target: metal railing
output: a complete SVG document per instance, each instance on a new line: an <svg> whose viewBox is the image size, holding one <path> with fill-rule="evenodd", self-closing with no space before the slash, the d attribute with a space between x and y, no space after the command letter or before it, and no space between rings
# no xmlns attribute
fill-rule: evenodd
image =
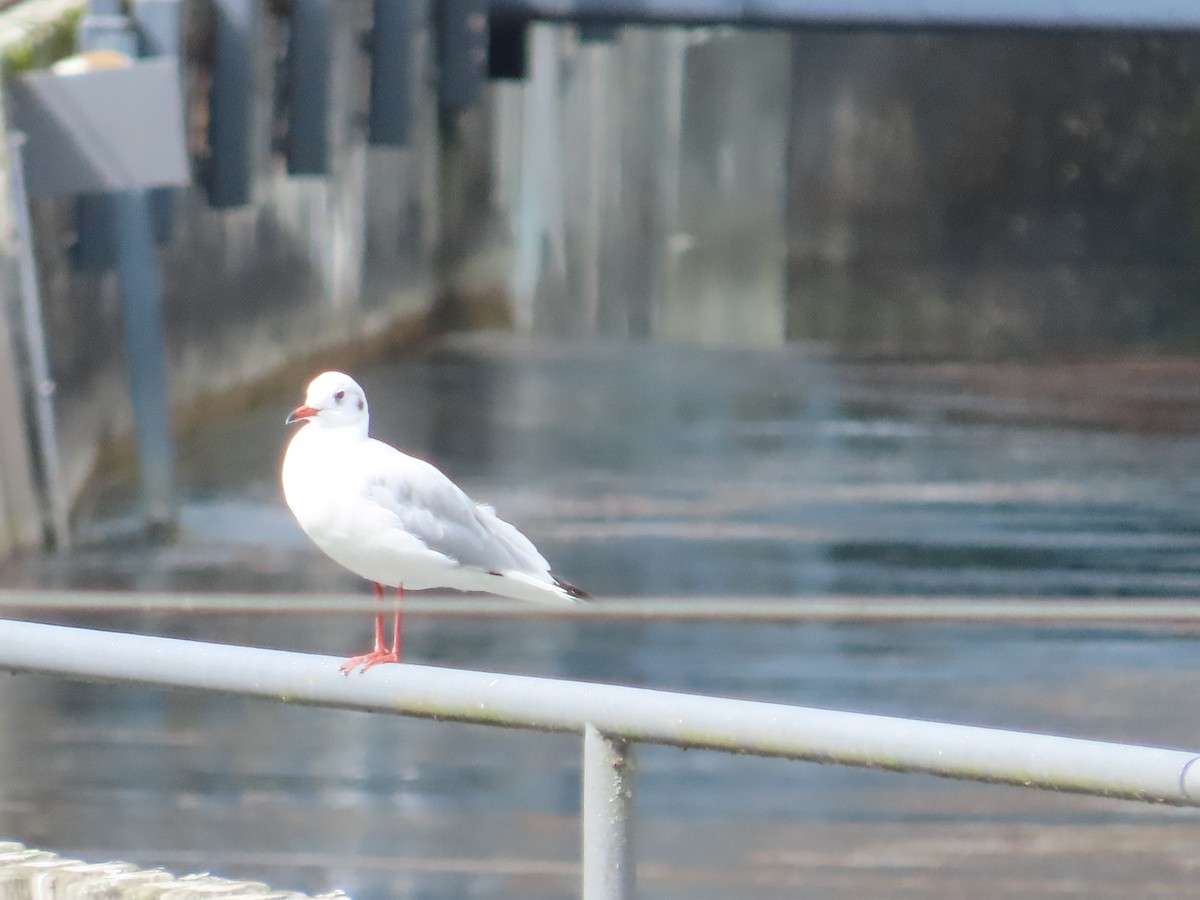
<svg viewBox="0 0 1200 900"><path fill-rule="evenodd" d="M0 621L0 670L51 674L76 679L217 692L307 705L575 734L583 736L582 842L583 895L590 900L632 897L634 889L634 856L630 830L635 799L636 743L651 743L890 770L1184 806L1200 806L1200 753L875 715L704 696L622 686L411 665L379 667L362 676L344 677L333 657L13 621Z"/></svg>
<svg viewBox="0 0 1200 900"><path fill-rule="evenodd" d="M762 596L611 598L581 606L548 606L501 598L455 594L440 595L432 591L404 597L405 616L448 618L509 618L622 620L920 623L924 622L992 624L1181 626L1200 630L1200 600L1138 596L1106 598L1032 598L1016 596L931 597L915 596L827 595L819 597L778 597ZM196 616L213 615L372 615L382 606L368 593L337 594L170 592L20 589L0 589L0 617L35 618L66 612L102 615L131 612ZM381 608L387 613L395 609L398 601L386 599Z"/></svg>

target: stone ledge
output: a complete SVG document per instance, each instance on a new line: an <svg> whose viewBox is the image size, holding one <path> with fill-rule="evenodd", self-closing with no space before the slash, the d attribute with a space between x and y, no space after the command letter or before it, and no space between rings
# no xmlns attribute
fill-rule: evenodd
<svg viewBox="0 0 1200 900"><path fill-rule="evenodd" d="M264 883L232 880L205 874L178 876L161 869L142 869L129 863L117 862L91 863L60 856L51 852L27 848L20 843L0 841L0 900L169 900L305 900L306 895L291 891L273 889ZM324 899L345 897L339 892L321 895Z"/></svg>

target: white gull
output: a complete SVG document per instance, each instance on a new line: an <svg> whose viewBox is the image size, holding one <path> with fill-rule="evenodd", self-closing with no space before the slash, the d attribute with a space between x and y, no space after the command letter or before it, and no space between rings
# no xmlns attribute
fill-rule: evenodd
<svg viewBox="0 0 1200 900"><path fill-rule="evenodd" d="M309 384L304 403L287 417L287 424L306 422L289 443L281 469L285 500L304 532L333 560L375 584L376 597L383 599L383 586L395 587L402 598L404 589L448 588L463 591L480 591L533 602L572 604L587 598L587 594L553 575L546 560L522 533L498 517L491 507L476 504L435 466L369 437L369 410L363 389L351 377L339 372L324 372ZM369 652L345 661L342 672L400 659L400 608L396 608L392 646L385 646L382 610L376 615L374 648Z"/></svg>

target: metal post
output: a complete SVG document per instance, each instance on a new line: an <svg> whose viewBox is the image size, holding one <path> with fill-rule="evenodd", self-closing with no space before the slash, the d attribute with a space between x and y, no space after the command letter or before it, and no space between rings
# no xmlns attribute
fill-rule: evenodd
<svg viewBox="0 0 1200 900"><path fill-rule="evenodd" d="M289 175L327 175L331 169L330 119L332 98L333 38L338 6L331 0L292 0L288 52L288 108L287 164Z"/></svg>
<svg viewBox="0 0 1200 900"><path fill-rule="evenodd" d="M138 449L144 517L151 532L169 532L174 528L173 454L166 358L161 317L161 277L157 255L151 211L146 190L132 190L113 195L118 243L117 268L120 284L127 357L129 386Z"/></svg>
<svg viewBox="0 0 1200 900"><path fill-rule="evenodd" d="M118 235L114 227L115 216L113 195L93 193L75 197L75 223L76 239L72 252L72 263L83 271L106 272L116 265ZM129 22L122 14L118 0L90 0L87 13L80 21L77 36L77 49L82 52L101 50L113 50L132 58L138 56L138 39Z"/></svg>
<svg viewBox="0 0 1200 900"><path fill-rule="evenodd" d="M180 57L182 48L182 0L139 0L130 10L136 21L139 55L143 57L167 56ZM173 235L173 222L177 188L171 187L151 188L148 198L153 219L155 239L159 245L169 244ZM178 87L186 110L187 100L182 68Z"/></svg>
<svg viewBox="0 0 1200 900"><path fill-rule="evenodd" d="M414 23L412 5L406 0L374 0L374 19L368 42L371 56L370 93L368 120L368 142L377 146L403 146L408 143L413 112L412 84Z"/></svg>
<svg viewBox="0 0 1200 900"><path fill-rule="evenodd" d="M156 233L149 192L137 189L103 195L111 219L126 342L127 370L140 469L143 516L150 534L163 536L173 532L175 521L173 478L173 455L166 359L161 318L162 286L156 247ZM90 0L89 13L81 20L79 40L80 49L114 49L135 57L137 53L137 35L116 0Z"/></svg>
<svg viewBox="0 0 1200 900"><path fill-rule="evenodd" d="M216 0L213 6L215 13L215 54L209 110L209 142L211 151L204 178L210 206L220 209L243 206L252 202L255 177L255 46L262 29L262 5L254 0Z"/></svg>
<svg viewBox="0 0 1200 900"><path fill-rule="evenodd" d="M488 4L483 0L442 0L435 5L434 35L437 79L436 84L439 110L444 114L455 115L477 104L482 94L487 67L488 35Z"/></svg>
<svg viewBox="0 0 1200 900"><path fill-rule="evenodd" d="M583 900L631 900L635 895L635 863L633 841L633 820L636 765L632 742L605 734L589 722L585 727L583 749L582 822Z"/></svg>
<svg viewBox="0 0 1200 900"><path fill-rule="evenodd" d="M38 441L39 459L49 512L49 525L56 549L64 550L70 547L69 505L62 477L53 402L54 382L51 376L40 304L41 299L29 212L23 161L24 134L10 134L7 143L9 158L15 236L18 247L18 261L24 335L33 384L33 402Z"/></svg>

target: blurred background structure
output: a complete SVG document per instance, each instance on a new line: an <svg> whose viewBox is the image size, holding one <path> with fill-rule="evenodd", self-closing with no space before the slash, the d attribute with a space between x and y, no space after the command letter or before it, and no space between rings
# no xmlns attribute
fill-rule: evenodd
<svg viewBox="0 0 1200 900"><path fill-rule="evenodd" d="M122 46L146 54L180 54L193 185L153 197L171 407L184 424L207 396L228 402L262 380L308 371L314 355L349 346L383 346L417 327L505 323L532 332L760 344L813 340L872 357L986 359L1104 351L1188 351L1195 346L1196 78L1200 48L1186 18L1148 6L1138 14L1077 14L1091 30L963 30L972 15L993 26L999 13L957 7L958 29L842 29L795 4L796 31L704 27L616 28L620 21L576 27L514 18L539 13L537 6L497 6L493 24L473 5L304 0L288 5L235 0L134 2L129 24L65 0L30 0L4 12L9 79L82 46ZM33 200L30 209L65 494L76 497L103 448L119 447L130 427L123 352L121 243L101 200L77 194ZM30 466L16 432L5 452L4 546L36 543L41 530L30 517ZM10 315L5 359L13 385L27 336ZM1062 25L1053 3L1032 24ZM908 4L881 4L903 23ZM718 5L709 20L738 16ZM1140 23L1153 33L1113 30Z"/></svg>
<svg viewBox="0 0 1200 900"><path fill-rule="evenodd" d="M126 4L23 0L0 10L8 170L0 200L0 558L0 586L11 614L336 654L359 643L354 614L187 614L189 592L351 595L361 585L320 558L291 523L276 486L284 417L315 370L351 368L370 392L376 434L430 459L529 533L563 574L601 597L756 600L937 597L986 604L1012 599L1191 600L1200 592L1200 304L1200 12L1157 1L1126 10L1051 2L1010 13L1002 3L880 2L855 19L819 3L557 6L519 0L139 0ZM358 897L570 896L578 788L575 744L201 697L23 679L5 680L0 698L0 834L66 853L206 869L314 892L342 886ZM1195 617L1117 627L808 622L804 616L587 622L496 617L414 618L410 650L425 662L578 677L1178 746L1197 744ZM1194 882L1194 813L807 769L658 749L643 755L646 896L1032 896L1188 896ZM179 140L187 177L120 166L64 124L95 187L53 185L78 172L37 147L36 111L71 78L139 78L179 60L159 101L70 117L144 155L153 141ZM49 613L29 592L47 588L144 593L146 607ZM129 65L81 76L43 71L78 51L123 51Z"/></svg>

